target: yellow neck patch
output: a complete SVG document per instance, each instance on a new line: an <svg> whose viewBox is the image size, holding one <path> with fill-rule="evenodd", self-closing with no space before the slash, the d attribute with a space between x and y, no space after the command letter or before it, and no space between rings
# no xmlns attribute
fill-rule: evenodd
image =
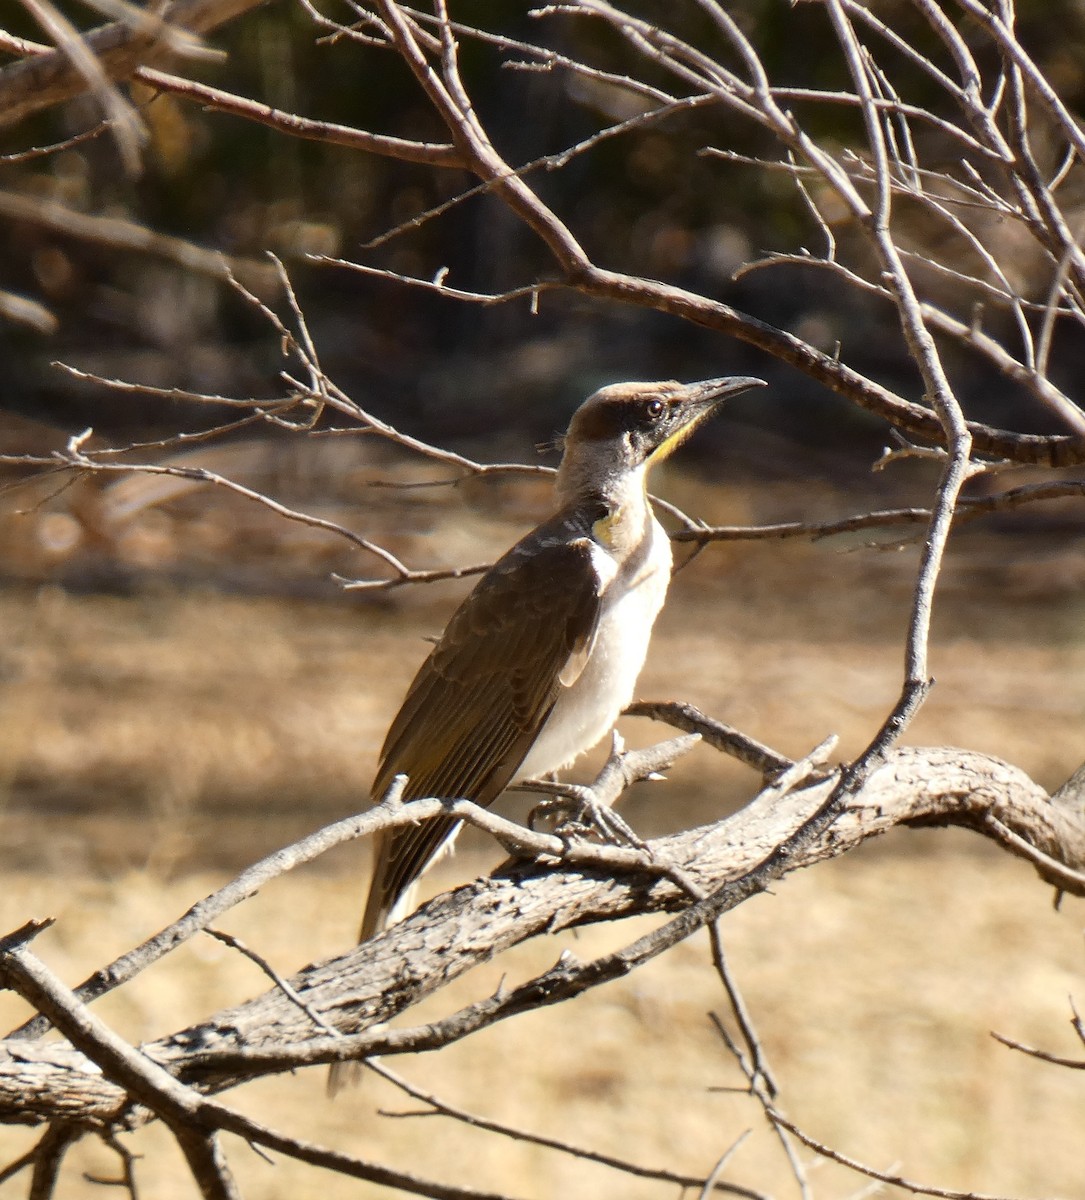
<svg viewBox="0 0 1085 1200"><path fill-rule="evenodd" d="M592 526L592 532L594 539L607 549L613 549L623 521L624 513L623 505L616 506L604 516L595 521Z"/></svg>
<svg viewBox="0 0 1085 1200"><path fill-rule="evenodd" d="M709 409L674 432L649 455L648 460L649 464L655 464L666 458L687 439L712 410Z"/></svg>

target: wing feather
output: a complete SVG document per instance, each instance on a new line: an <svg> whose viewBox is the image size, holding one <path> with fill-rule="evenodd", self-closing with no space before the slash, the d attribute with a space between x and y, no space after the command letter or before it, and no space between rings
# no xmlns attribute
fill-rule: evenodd
<svg viewBox="0 0 1085 1200"><path fill-rule="evenodd" d="M563 687L562 676L571 660L582 658L592 642L600 611L600 585L587 528L569 515L561 514L513 547L479 582L451 619L443 636L420 668L386 737L372 794L379 801L398 773L409 776L404 799L426 796L465 797L488 806L509 783L529 751ZM363 939L382 925L392 907L455 831L455 821L441 819L383 834L376 847L376 866L362 929Z"/></svg>

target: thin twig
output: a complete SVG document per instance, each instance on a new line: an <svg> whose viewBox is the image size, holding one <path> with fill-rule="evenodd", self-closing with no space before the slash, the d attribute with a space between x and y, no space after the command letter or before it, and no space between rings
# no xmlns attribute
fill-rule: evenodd
<svg viewBox="0 0 1085 1200"><path fill-rule="evenodd" d="M719 1158L705 1181L704 1185L699 1194L698 1200L708 1200L714 1190L722 1186L718 1181L720 1175L730 1160L749 1136L751 1131L747 1129L735 1139Z"/></svg>
<svg viewBox="0 0 1085 1200"><path fill-rule="evenodd" d="M1079 893L1085 886L1085 872L1075 870L1060 862L1033 845L1009 828L992 814L988 813L984 818L986 826L996 839L1019 855L1028 859L1040 868L1045 879L1057 886Z"/></svg>
<svg viewBox="0 0 1085 1200"><path fill-rule="evenodd" d="M369 132L356 127L312 119L277 109L268 104L151 68L143 68L136 74L140 81L156 89L191 101L208 110L226 113L294 137L346 147L400 160L445 168L462 168L464 164L458 152L450 144L419 142Z"/></svg>
<svg viewBox="0 0 1085 1200"><path fill-rule="evenodd" d="M773 1121L794 1136L807 1147L823 1157L853 1170L867 1177L916 1194L936 1197L940 1200L1004 1200L1004 1198L986 1193L948 1189L925 1185L896 1174L880 1171L846 1155L813 1138L777 1110L771 1108L768 1113Z"/></svg>
<svg viewBox="0 0 1085 1200"><path fill-rule="evenodd" d="M24 1170L33 1165L39 1147L36 1145L0 1169L0 1184L6 1182Z"/></svg>
<svg viewBox="0 0 1085 1200"><path fill-rule="evenodd" d="M931 520L932 510L924 507L874 511L826 522L795 521L756 526L710 526L677 532L671 535L676 543L804 538L816 540L865 529L906 525L926 525ZM1026 484L986 496L962 499L957 506L953 522L957 526L989 514L1010 511L1030 504L1085 496L1085 480L1055 480L1032 484Z"/></svg>
<svg viewBox="0 0 1085 1200"><path fill-rule="evenodd" d="M311 1020L315 1027L332 1036L338 1036L339 1031L322 1017L263 956L254 951L239 938L226 932L207 927L203 931L220 942L236 950L258 966L277 988Z"/></svg>
<svg viewBox="0 0 1085 1200"><path fill-rule="evenodd" d="M773 1095L769 1087L769 1082L758 1069L754 1061L735 1041L717 1014L710 1012L709 1016L721 1039L735 1060L747 1081L745 1092L755 1100L769 1119L770 1126L779 1142L803 1200L811 1200L810 1184L805 1168L788 1133L769 1118L772 1107Z"/></svg>
<svg viewBox="0 0 1085 1200"><path fill-rule="evenodd" d="M140 1196L135 1171L135 1165L141 1156L131 1151L120 1142L119 1138L115 1133L106 1131L99 1134L102 1140L118 1157L121 1163L121 1179L116 1181L112 1180L100 1180L87 1175L88 1180L105 1184L124 1187L128 1193L130 1200L140 1200Z"/></svg>
<svg viewBox="0 0 1085 1200"><path fill-rule="evenodd" d="M419 1088L378 1060L369 1060L369 1068L409 1096L427 1105L434 1112L470 1126L605 1166L638 1178L653 1179L677 1185L681 1188L702 1188L706 1197L713 1189L753 1200L766 1200L762 1193L736 1185L718 1181L719 1170L710 1179L683 1174L667 1169L653 1169L559 1139L549 1137L474 1114ZM408 1117L417 1114L405 1113L397 1115Z"/></svg>
<svg viewBox="0 0 1085 1200"><path fill-rule="evenodd" d="M697 733L711 746L728 754L758 771L765 777L773 778L795 766L794 760L785 757L728 725L708 716L691 704L677 701L662 702L636 701L625 709L625 715L645 717L660 721L690 733Z"/></svg>
<svg viewBox="0 0 1085 1200"><path fill-rule="evenodd" d="M1073 1059L1051 1053L1025 1044L992 1030L990 1036L1008 1048L1018 1051L1045 1062L1064 1068L1076 1070L1085 1070L1085 1060Z"/></svg>
<svg viewBox="0 0 1085 1200"><path fill-rule="evenodd" d="M779 1090L766 1059L762 1045L740 989L730 970L726 955L718 922L712 922L708 927L713 963L727 995L730 1006L748 1052L752 1072L751 1085L762 1082L769 1098L776 1098Z"/></svg>

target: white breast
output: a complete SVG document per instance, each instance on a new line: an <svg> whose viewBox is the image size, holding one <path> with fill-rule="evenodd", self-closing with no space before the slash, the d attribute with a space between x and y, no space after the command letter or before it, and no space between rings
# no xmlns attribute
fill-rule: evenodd
<svg viewBox="0 0 1085 1200"><path fill-rule="evenodd" d="M653 625L664 601L671 573L672 557L668 535L654 518L650 521L650 548L631 578L624 578L610 554L601 547L593 547L596 568L604 585L602 609L591 652L581 674L561 696L517 774L517 779L536 778L569 765L579 755L598 743L613 727L618 715L630 702L648 650Z"/></svg>

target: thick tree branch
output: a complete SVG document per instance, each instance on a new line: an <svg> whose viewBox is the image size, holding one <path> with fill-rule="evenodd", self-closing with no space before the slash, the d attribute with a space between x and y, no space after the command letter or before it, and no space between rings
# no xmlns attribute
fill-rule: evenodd
<svg viewBox="0 0 1085 1200"><path fill-rule="evenodd" d="M434 1048L515 1013L557 1001L625 973L767 884L762 865L775 855L774 878L842 853L898 825L954 824L996 837L991 818L1072 873L1085 868L1085 820L1078 806L1055 801L1016 768L984 755L945 748L894 750L856 795L847 796L835 820L807 842L796 839L839 784L836 775L782 796L776 790L725 821L649 842L650 861L630 859L629 869L618 874L600 864L579 869L522 865L439 897L400 924L351 953L307 968L290 981L293 988L345 1037L313 1036L313 1025L299 1005L278 989L143 1048L145 1054L202 1092L220 1090L257 1075L305 1064ZM432 1025L391 1029L381 1026L477 964L539 933L644 913L678 911L668 924L613 956L583 964L567 958L538 979ZM85 1065L77 1053L12 1038L0 1046L0 1120L29 1122L63 1117L110 1124L126 1110L126 1088ZM1040 862L1039 873L1060 888L1085 894L1065 872L1048 872ZM691 905L688 892L667 877L678 870L706 897ZM779 855L781 845L794 845L794 853Z"/></svg>
<svg viewBox="0 0 1085 1200"><path fill-rule="evenodd" d="M85 80L62 50L53 50L0 69L0 125L13 124L35 113L72 99L87 90ZM109 79L126 80L139 68L176 55L176 46L170 39L124 22L114 22L87 33L82 40ZM161 25L194 34L206 33L264 4L268 0L172 0L156 16Z"/></svg>

